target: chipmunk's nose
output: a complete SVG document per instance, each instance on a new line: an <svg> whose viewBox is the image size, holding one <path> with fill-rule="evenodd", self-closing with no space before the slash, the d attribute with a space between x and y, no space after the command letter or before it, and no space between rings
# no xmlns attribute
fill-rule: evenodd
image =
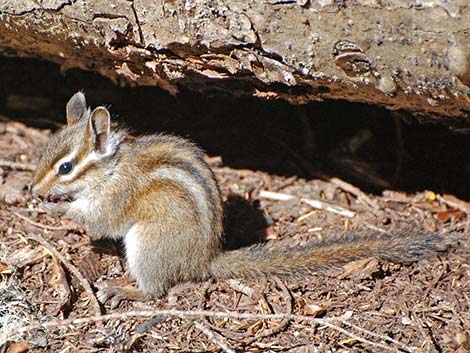
<svg viewBox="0 0 470 353"><path fill-rule="evenodd" d="M38 189L36 184L31 183L28 188L30 192L32 195L33 196L37 196L38 192Z"/></svg>
<svg viewBox="0 0 470 353"><path fill-rule="evenodd" d="M37 197L39 196L43 197L48 193L52 186L51 183L52 183L51 178L48 174L37 174L37 171L33 176L31 183L31 185L30 190L33 197Z"/></svg>
<svg viewBox="0 0 470 353"><path fill-rule="evenodd" d="M43 200L43 197L39 195L37 186L35 184L31 183L28 185L28 189L32 197L33 201L40 202Z"/></svg>
<svg viewBox="0 0 470 353"><path fill-rule="evenodd" d="M43 193L41 192L40 185L34 182L32 182L29 187L30 192L33 197L43 196Z"/></svg>

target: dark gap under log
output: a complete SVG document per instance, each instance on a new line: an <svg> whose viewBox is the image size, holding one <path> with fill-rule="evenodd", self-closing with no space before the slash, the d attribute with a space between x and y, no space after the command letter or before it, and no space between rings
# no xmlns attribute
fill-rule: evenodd
<svg viewBox="0 0 470 353"><path fill-rule="evenodd" d="M393 112L370 105L340 101L328 101L303 105L293 105L281 100L267 100L253 97L235 98L215 91L203 94L182 89L180 94L172 96L162 89L148 87L118 88L111 81L96 74L75 69L62 76L58 65L33 59L1 58L0 114L25 122L30 125L53 128L64 121L64 105L76 90L84 90L91 106L108 105L115 119L140 133L169 132L187 137L198 143L211 155L220 155L227 166L265 171L273 174L306 178L338 176L362 187L367 191L378 192L389 188L413 192L429 189L441 193L451 193L467 200L470 193L470 138L465 134L470 128L464 119L454 119L438 124L435 119L415 118L404 112Z"/></svg>

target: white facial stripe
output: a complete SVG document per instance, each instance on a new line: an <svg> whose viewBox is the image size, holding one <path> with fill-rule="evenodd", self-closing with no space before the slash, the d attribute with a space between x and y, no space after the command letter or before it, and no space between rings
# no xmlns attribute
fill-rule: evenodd
<svg viewBox="0 0 470 353"><path fill-rule="evenodd" d="M91 163L98 160L98 156L95 152L91 152L82 160L77 163L71 173L64 176L64 180L70 180L72 179Z"/></svg>
<svg viewBox="0 0 470 353"><path fill-rule="evenodd" d="M91 163L96 161L102 157L107 157L111 155L115 152L116 147L121 140L121 134L117 133L110 132L107 139L105 148L104 153L98 153L94 151L90 153L82 160L77 162L73 169L69 174L61 175L60 178L65 181L70 181L86 167ZM58 175L59 168L62 163L73 161L77 156L80 149L77 148L54 164L54 170L52 175Z"/></svg>
<svg viewBox="0 0 470 353"><path fill-rule="evenodd" d="M37 185L41 185L49 183L51 179L56 177L58 173L58 169L59 167L62 163L70 161L76 157L78 152L78 148L77 148L67 155L63 157L58 161L57 161L53 167L53 169L48 172Z"/></svg>
<svg viewBox="0 0 470 353"><path fill-rule="evenodd" d="M55 163L54 168L54 169L57 175L59 170L60 165L66 162L68 162L76 158L76 157L78 153L78 148L77 148L72 151L72 152L65 156Z"/></svg>
<svg viewBox="0 0 470 353"><path fill-rule="evenodd" d="M43 185L47 185L54 176L55 178L56 172L53 170L52 170L48 172L47 173L41 180L37 182L35 187L37 188L41 188Z"/></svg>
<svg viewBox="0 0 470 353"><path fill-rule="evenodd" d="M74 177L82 171L86 166L95 161L98 160L98 156L95 152L91 152L82 160L77 162L77 163L69 174L62 175L59 177L63 180L68 181L74 179ZM67 156L63 158L57 163L55 169L58 174L58 169L62 163L71 161L76 158L79 150L75 150Z"/></svg>
<svg viewBox="0 0 470 353"><path fill-rule="evenodd" d="M204 220L203 225L203 229L206 235L210 233L210 225L211 223L209 213L208 202L205 191L201 185L187 172L181 169L173 168L160 168L154 172L154 176L159 179L168 179L176 181L184 186L186 190L190 192L197 204L197 208L202 211L201 214Z"/></svg>

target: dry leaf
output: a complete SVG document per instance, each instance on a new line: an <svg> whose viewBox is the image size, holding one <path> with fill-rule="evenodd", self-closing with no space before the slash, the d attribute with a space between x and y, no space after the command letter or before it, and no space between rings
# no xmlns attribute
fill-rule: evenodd
<svg viewBox="0 0 470 353"><path fill-rule="evenodd" d="M232 289L238 292L242 293L247 296L251 298L253 298L253 296L254 292L252 288L245 284L240 282L239 280L231 279L230 278L227 282L228 286Z"/></svg>
<svg viewBox="0 0 470 353"><path fill-rule="evenodd" d="M389 307L384 307L382 308L381 308L380 312L386 315L394 315L396 312L397 311L393 308Z"/></svg>
<svg viewBox="0 0 470 353"><path fill-rule="evenodd" d="M261 308L262 314L271 314L272 312L271 306L270 305L264 297L262 296L259 301L259 304Z"/></svg>
<svg viewBox="0 0 470 353"><path fill-rule="evenodd" d="M0 263L0 274L11 274L13 271L13 269L7 265L1 262Z"/></svg>
<svg viewBox="0 0 470 353"><path fill-rule="evenodd" d="M457 208L467 213L470 213L470 203L462 200L453 195L448 194L444 194L441 199L449 206L454 207L452 208Z"/></svg>
<svg viewBox="0 0 470 353"><path fill-rule="evenodd" d="M7 341L1 346L0 347L0 353L24 353L28 351L29 351L29 346L26 342L22 341L18 342Z"/></svg>
<svg viewBox="0 0 470 353"><path fill-rule="evenodd" d="M254 348L250 348L248 351L247 349L247 353L249 352L250 353L257 353L264 352L264 350L265 349L256 347Z"/></svg>
<svg viewBox="0 0 470 353"><path fill-rule="evenodd" d="M462 348L463 353L464 352L468 352L470 349L470 338L469 334L462 331L457 331L459 332L450 332L444 335L443 338L443 342L447 345L448 345L453 349L460 352Z"/></svg>
<svg viewBox="0 0 470 353"><path fill-rule="evenodd" d="M263 240L274 240L279 238L279 235L272 226L269 226L267 227L261 231L263 236L262 237Z"/></svg>
<svg viewBox="0 0 470 353"><path fill-rule="evenodd" d="M4 201L8 204L23 203L26 199L26 192L27 186L30 180L30 173L25 173L15 172L7 175L3 182L0 186L0 201Z"/></svg>
<svg viewBox="0 0 470 353"><path fill-rule="evenodd" d="M87 280L91 283L95 282L102 274L105 271L102 267L102 261L100 261L100 256L96 252L88 251L76 264L77 267Z"/></svg>
<svg viewBox="0 0 470 353"><path fill-rule="evenodd" d="M262 320L258 320L257 322L249 327L247 331L251 333L249 334L256 334L263 326L263 322Z"/></svg>
<svg viewBox="0 0 470 353"><path fill-rule="evenodd" d="M362 279L371 278L373 274L380 272L381 268L380 264L378 260L374 258L368 258L362 259L356 261L350 262L344 265L343 266L343 272L337 277L341 279L348 278Z"/></svg>
<svg viewBox="0 0 470 353"><path fill-rule="evenodd" d="M71 301L71 293L70 286L68 282L67 277L61 263L59 261L55 256L52 256L53 262L53 274L49 282L50 285L54 286L54 290L58 295L59 302L59 306L56 313L58 314L65 307L69 305Z"/></svg>
<svg viewBox="0 0 470 353"><path fill-rule="evenodd" d="M305 304L302 308L301 310L301 314L304 315L308 316L317 317L325 313L326 309L325 308L315 304Z"/></svg>
<svg viewBox="0 0 470 353"><path fill-rule="evenodd" d="M31 245L26 247L20 248L11 253L8 258L9 263L18 268L22 268L30 264L37 262L43 258L49 255L49 252L45 248L41 246L37 246L33 248Z"/></svg>
<svg viewBox="0 0 470 353"><path fill-rule="evenodd" d="M454 210L456 209L452 210L451 210L443 212L439 212L437 215L438 220L442 222L445 222L453 218L464 214L464 212L460 210Z"/></svg>

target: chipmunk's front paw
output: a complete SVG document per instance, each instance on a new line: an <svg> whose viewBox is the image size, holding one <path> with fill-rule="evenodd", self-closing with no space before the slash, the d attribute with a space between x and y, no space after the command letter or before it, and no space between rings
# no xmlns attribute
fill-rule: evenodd
<svg viewBox="0 0 470 353"><path fill-rule="evenodd" d="M42 209L48 213L49 214L55 216L61 216L65 214L69 208L69 204L65 203L44 202L42 205Z"/></svg>
<svg viewBox="0 0 470 353"><path fill-rule="evenodd" d="M114 309L118 307L121 301L125 300L138 301L143 301L149 299L149 296L145 295L142 291L134 287L128 286L121 287L115 286L108 286L101 289L97 292L97 297L100 302L104 304L106 302L111 298L111 309Z"/></svg>

